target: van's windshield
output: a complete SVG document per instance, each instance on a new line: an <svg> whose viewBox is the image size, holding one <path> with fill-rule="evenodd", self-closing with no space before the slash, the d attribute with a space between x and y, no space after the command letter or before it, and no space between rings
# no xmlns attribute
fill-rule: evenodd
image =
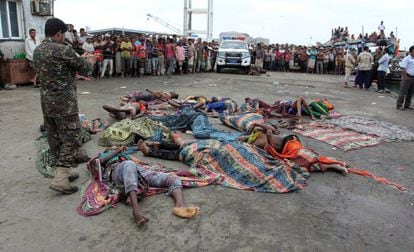
<svg viewBox="0 0 414 252"><path fill-rule="evenodd" d="M224 42L221 44L221 48L224 49L248 49L246 44L244 42L232 41L227 41L229 42Z"/></svg>

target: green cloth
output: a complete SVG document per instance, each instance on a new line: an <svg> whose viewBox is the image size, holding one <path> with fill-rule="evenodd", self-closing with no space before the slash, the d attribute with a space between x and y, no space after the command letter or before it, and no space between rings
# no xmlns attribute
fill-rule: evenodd
<svg viewBox="0 0 414 252"><path fill-rule="evenodd" d="M159 141L169 141L171 131L165 126L160 122L155 121L149 118L145 117L146 118L138 118L133 120L129 119L125 119L119 122L114 123L111 127L107 128L99 139L98 144L106 147L115 145L118 146L124 145L125 146L132 145L134 142L135 136L145 139L155 139Z"/></svg>
<svg viewBox="0 0 414 252"><path fill-rule="evenodd" d="M309 103L309 106L311 109L312 114L317 118L321 118L321 116L325 116L328 115L329 111L328 107L321 101L319 102L313 102ZM311 113L305 107L304 109L305 113L309 115Z"/></svg>
<svg viewBox="0 0 414 252"><path fill-rule="evenodd" d="M51 178L53 178L55 174L55 168L53 164L54 163L53 158L51 155L47 138L47 133L43 133L40 137L35 140L35 145L37 150L36 167L37 170L46 177ZM91 140L92 138L90 134L86 129L82 128L81 127L81 131L82 143L85 143Z"/></svg>
<svg viewBox="0 0 414 252"><path fill-rule="evenodd" d="M55 167L53 167L53 161L50 152L46 134L44 134L35 140L35 144L37 149L37 153L36 166L37 170L46 177L51 178L53 178L55 174Z"/></svg>

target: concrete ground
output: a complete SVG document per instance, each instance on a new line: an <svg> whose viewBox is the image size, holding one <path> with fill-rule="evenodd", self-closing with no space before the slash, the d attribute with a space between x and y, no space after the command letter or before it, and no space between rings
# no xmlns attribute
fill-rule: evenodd
<svg viewBox="0 0 414 252"><path fill-rule="evenodd" d="M80 194L61 196L48 188L50 180L42 176L35 168L36 150L33 141L40 135L39 129L42 119L38 89L27 86L11 91L0 90L0 137L1 151L0 172L0 251L215 251L414 251L414 192L413 142L394 142L348 152L333 149L330 145L303 137L303 142L318 152L345 160L356 167L363 168L408 187L406 193L363 177L354 175L342 176L336 173L312 174L306 187L300 192L281 195L241 191L213 185L198 189L184 190L184 196L188 203L200 206L202 214L193 220L180 219L172 215L173 200L166 196L159 195L147 198L141 203L142 211L151 219L146 227L139 228L133 223L130 207L119 204L117 208L92 217L81 217L75 210L80 201ZM413 126L414 111L395 111L395 99L390 95L380 95L371 90L343 89L342 77L287 73L272 73L256 77L228 73L220 74L211 73L182 76L175 76L171 79L150 77L145 79L117 78L78 83L80 111L90 118L100 117L108 118L101 106L106 103L117 105L118 97L134 89L175 90L181 95L230 96L240 103L247 96L260 98L269 102L278 99L287 99L300 95L310 99L324 97L329 99L340 113L364 115L407 126ZM104 149L97 145L98 136L84 146L90 156ZM75 183L80 186L87 178L84 164L77 169L82 175ZM161 162L170 167L185 169L185 165L178 162Z"/></svg>

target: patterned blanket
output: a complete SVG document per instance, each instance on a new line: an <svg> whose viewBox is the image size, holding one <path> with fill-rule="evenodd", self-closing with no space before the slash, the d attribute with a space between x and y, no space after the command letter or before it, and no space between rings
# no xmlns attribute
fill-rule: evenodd
<svg viewBox="0 0 414 252"><path fill-rule="evenodd" d="M113 183L102 182L99 178L99 169L93 159L93 160L88 163L88 170L90 173L90 179L82 186L81 195L81 202L77 209L78 213L83 216L89 216L96 215L104 211L116 206L116 204L120 199L120 189L116 187ZM145 169L149 170L167 172L173 173L180 177L182 182L183 188L195 188L205 186L212 184L219 183L223 178L219 175L211 173L201 173L195 170L186 171L180 170L169 170L158 164L152 164L141 161L133 157L130 158L138 165ZM144 196L145 197L167 192L167 188L160 188L150 187Z"/></svg>
<svg viewBox="0 0 414 252"><path fill-rule="evenodd" d="M260 192L281 193L285 193L301 189L305 186L306 180L309 175L308 171L295 165L290 165L282 160L275 159L268 155L261 149L249 144L238 142L229 142L225 143L214 140L200 140L186 144L180 153L180 160L194 168L200 171L200 174L222 176L224 180L218 180L217 183L223 186L243 190L250 190Z"/></svg>
<svg viewBox="0 0 414 252"><path fill-rule="evenodd" d="M338 148L344 151L359 149L365 147L374 146L380 144L383 140L379 137L375 135L371 135L357 132L352 130L344 129L337 126L324 124L316 121L302 125L305 127L302 129L294 129L293 132L322 141Z"/></svg>
<svg viewBox="0 0 414 252"><path fill-rule="evenodd" d="M259 123L261 124L266 122L266 119L260 114L256 113L252 113L248 112L250 113L245 113L237 115L224 115L224 114L220 116L220 120L226 125L239 131L247 133L250 129L253 123Z"/></svg>
<svg viewBox="0 0 414 252"><path fill-rule="evenodd" d="M362 116L354 115L349 116L344 116L339 118L333 119L329 121L330 123L341 127L347 129L353 130L362 133L368 134L372 134L378 136L382 138L386 141L414 141L414 129L402 126L387 122L381 121L375 119Z"/></svg>

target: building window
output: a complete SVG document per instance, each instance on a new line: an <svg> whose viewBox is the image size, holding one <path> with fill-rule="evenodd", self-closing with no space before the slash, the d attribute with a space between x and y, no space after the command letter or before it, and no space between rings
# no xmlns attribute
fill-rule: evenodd
<svg viewBox="0 0 414 252"><path fill-rule="evenodd" d="M0 12L1 16L0 21L0 39L20 39L23 37L22 28L22 21L21 23L22 15L22 7L20 1L6 0L0 0Z"/></svg>
<svg viewBox="0 0 414 252"><path fill-rule="evenodd" d="M31 3L30 1L32 15L43 16L53 16L53 12L54 6L53 8L54 2L54 0L31 0Z"/></svg>

